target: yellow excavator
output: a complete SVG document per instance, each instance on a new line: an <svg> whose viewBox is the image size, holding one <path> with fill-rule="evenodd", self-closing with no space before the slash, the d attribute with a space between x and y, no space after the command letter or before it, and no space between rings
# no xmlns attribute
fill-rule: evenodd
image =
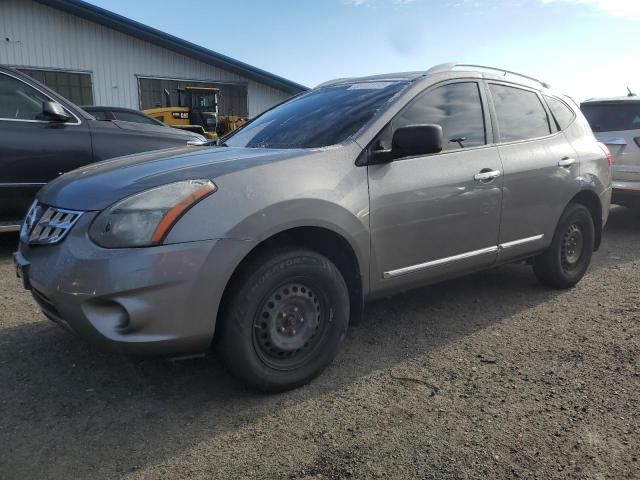
<svg viewBox="0 0 640 480"><path fill-rule="evenodd" d="M171 97L168 91L164 92L167 99L167 106L143 110L143 112L172 127L195 132L201 134L210 139L215 140L242 126L247 120L239 116L219 116L220 88L187 86L178 90L178 106L171 106Z"/></svg>

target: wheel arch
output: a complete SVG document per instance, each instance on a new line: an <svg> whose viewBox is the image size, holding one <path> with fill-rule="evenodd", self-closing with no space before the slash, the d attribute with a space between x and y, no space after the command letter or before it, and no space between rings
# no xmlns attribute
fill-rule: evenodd
<svg viewBox="0 0 640 480"><path fill-rule="evenodd" d="M350 300L350 313L351 322L355 324L361 320L363 314L366 283L368 272L361 272L361 263L351 242L343 235L332 229L322 226L296 226L281 230L258 242L252 249L248 251L235 267L223 291L217 315L216 326L218 325L233 291L238 287L238 283L247 269L255 262L276 251L292 247L307 248L325 256L334 263L341 273L348 287Z"/></svg>
<svg viewBox="0 0 640 480"><path fill-rule="evenodd" d="M580 191L571 199L570 203L577 203L586 207L590 212L594 222L595 234L594 251L598 250L601 244L603 225L603 218L602 205L599 196L592 190L585 189Z"/></svg>

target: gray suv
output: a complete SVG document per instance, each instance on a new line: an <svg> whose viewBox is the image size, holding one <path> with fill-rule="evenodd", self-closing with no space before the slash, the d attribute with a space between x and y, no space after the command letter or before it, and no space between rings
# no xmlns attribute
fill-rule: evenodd
<svg viewBox="0 0 640 480"><path fill-rule="evenodd" d="M350 322L362 317L364 301L505 263L527 260L542 283L557 288L570 288L584 276L606 221L611 193L611 177L606 155L576 105L531 78L446 63L427 71L331 81L265 112L216 146L194 146L121 158L84 167L64 175L42 189L25 220L16 259L17 272L48 318L84 336L134 354L190 355L206 351L212 345L232 372L253 387L267 391L287 390L308 382L333 361Z"/></svg>

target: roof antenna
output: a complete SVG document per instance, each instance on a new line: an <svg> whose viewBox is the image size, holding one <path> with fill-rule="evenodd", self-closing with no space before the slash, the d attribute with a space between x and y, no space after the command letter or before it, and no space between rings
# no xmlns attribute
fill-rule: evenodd
<svg viewBox="0 0 640 480"><path fill-rule="evenodd" d="M636 93L635 93L628 87L626 87L628 92L627 96L629 97L633 97L637 96Z"/></svg>

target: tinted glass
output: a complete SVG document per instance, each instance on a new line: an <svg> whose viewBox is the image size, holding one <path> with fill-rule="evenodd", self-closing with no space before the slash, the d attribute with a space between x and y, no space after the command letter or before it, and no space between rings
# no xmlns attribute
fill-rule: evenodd
<svg viewBox="0 0 640 480"><path fill-rule="evenodd" d="M486 144L486 138L483 111L478 84L474 82L456 83L439 87L426 93L400 113L392 122L393 129L405 126L419 124L439 124L443 130L443 150L452 150L477 146Z"/></svg>
<svg viewBox="0 0 640 480"><path fill-rule="evenodd" d="M573 121L575 117L571 109L561 101L555 98L546 96L545 95L545 99L557 123L560 130L566 129Z"/></svg>
<svg viewBox="0 0 640 480"><path fill-rule="evenodd" d="M295 98L263 114L224 141L228 146L259 148L309 148L322 147L341 143L357 132L374 117L381 107L406 86L406 82L365 82L361 83L321 88Z"/></svg>
<svg viewBox="0 0 640 480"><path fill-rule="evenodd" d="M104 121L109 120L111 120L111 116L107 111L101 110L94 111L92 110L87 110L92 116L98 120Z"/></svg>
<svg viewBox="0 0 640 480"><path fill-rule="evenodd" d="M489 84L495 106L501 141L505 142L542 137L551 133L548 117L545 110L536 93L518 88L493 84Z"/></svg>
<svg viewBox="0 0 640 480"><path fill-rule="evenodd" d="M159 122L145 115L140 113L122 111L114 110L113 114L117 120L154 125L160 125Z"/></svg>
<svg viewBox="0 0 640 480"><path fill-rule="evenodd" d="M586 103L581 104L581 109L590 124L593 131L598 132L633 130L640 130L640 101L629 101L624 103L623 102L606 104Z"/></svg>
<svg viewBox="0 0 640 480"><path fill-rule="evenodd" d="M41 116L43 108L43 102L48 101L47 97L25 83L15 78L6 75L0 74L0 118L5 119L36 120L44 120Z"/></svg>

